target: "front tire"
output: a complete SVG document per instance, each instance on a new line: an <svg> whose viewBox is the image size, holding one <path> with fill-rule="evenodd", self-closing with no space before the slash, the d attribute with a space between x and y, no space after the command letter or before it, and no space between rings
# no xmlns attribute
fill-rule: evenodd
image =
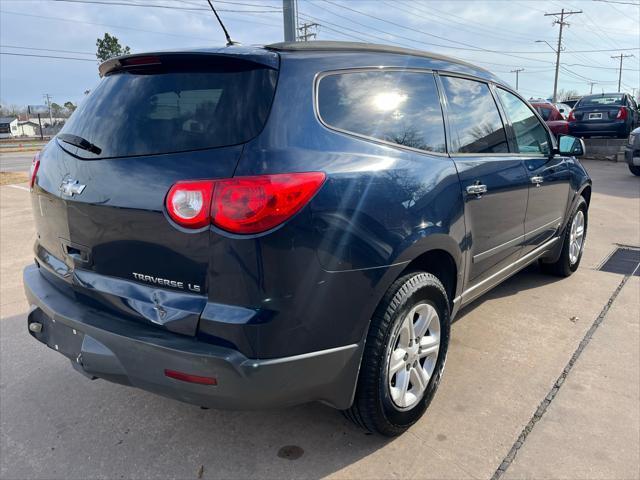
<svg viewBox="0 0 640 480"><path fill-rule="evenodd" d="M572 215L569 220L563 239L562 251L558 260L552 263L540 263L541 269L546 273L562 277L567 277L571 275L578 269L582 256L587 232L588 218L587 205L585 199L581 197Z"/></svg>
<svg viewBox="0 0 640 480"><path fill-rule="evenodd" d="M636 166L629 164L629 169L631 172L632 173L637 176L640 176L640 166Z"/></svg>
<svg viewBox="0 0 640 480"><path fill-rule="evenodd" d="M407 274L395 281L386 293L372 319L366 342L353 406L344 412L347 417L362 428L388 436L396 436L402 434L424 414L436 391L443 371L448 346L450 330L449 301L443 285L434 275L423 272Z"/></svg>

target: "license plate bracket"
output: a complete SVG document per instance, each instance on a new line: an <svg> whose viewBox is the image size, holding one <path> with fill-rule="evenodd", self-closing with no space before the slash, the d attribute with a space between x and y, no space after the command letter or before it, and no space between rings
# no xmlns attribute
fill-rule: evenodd
<svg viewBox="0 0 640 480"><path fill-rule="evenodd" d="M36 334L39 340L43 342L48 346L69 358L75 361L80 353L84 337L84 333L68 326L47 316L47 315L40 311L35 320L42 324L42 331Z"/></svg>

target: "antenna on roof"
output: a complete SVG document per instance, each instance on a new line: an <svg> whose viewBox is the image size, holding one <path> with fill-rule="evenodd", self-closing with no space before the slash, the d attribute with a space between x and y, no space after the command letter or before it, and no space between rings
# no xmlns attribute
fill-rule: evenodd
<svg viewBox="0 0 640 480"><path fill-rule="evenodd" d="M225 26L220 18L211 1L212 0L207 0L209 5L211 8L223 31L225 35L227 41L226 45L229 46L235 45L239 45L239 42L233 41L230 36Z"/></svg>

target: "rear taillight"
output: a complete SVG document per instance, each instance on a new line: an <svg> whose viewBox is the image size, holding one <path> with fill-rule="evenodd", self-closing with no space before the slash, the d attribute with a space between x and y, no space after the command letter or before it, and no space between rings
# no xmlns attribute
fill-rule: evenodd
<svg viewBox="0 0 640 480"><path fill-rule="evenodd" d="M325 174L321 172L307 172L301 173L266 175L215 180L178 182L171 188L167 197L166 207L170 216L178 225L188 228L202 228L210 223L226 231L239 234L254 234L269 230L279 225L297 213L313 196L324 182Z"/></svg>
<svg viewBox="0 0 640 480"><path fill-rule="evenodd" d="M620 107L616 116L616 119L625 120L627 117L627 110L623 107Z"/></svg>
<svg viewBox="0 0 640 480"><path fill-rule="evenodd" d="M173 185L169 191L166 201L166 206L168 214L177 224L187 228L200 228L209 225L211 202L213 186L214 181L208 180L202 181L193 181L179 182Z"/></svg>
<svg viewBox="0 0 640 480"><path fill-rule="evenodd" d="M33 189L40 164L40 152L37 152L34 157L30 168L30 188Z"/></svg>
<svg viewBox="0 0 640 480"><path fill-rule="evenodd" d="M571 112L570 110L567 120L570 122L576 121L573 110Z"/></svg>

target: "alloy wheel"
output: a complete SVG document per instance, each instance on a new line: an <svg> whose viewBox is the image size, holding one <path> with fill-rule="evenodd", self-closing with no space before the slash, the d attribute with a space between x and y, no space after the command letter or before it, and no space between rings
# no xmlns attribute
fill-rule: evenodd
<svg viewBox="0 0 640 480"><path fill-rule="evenodd" d="M440 344L440 320L436 310L430 303L419 303L412 308L404 318L392 342L387 374L389 391L392 401L399 410L409 410L420 401L425 392L436 365Z"/></svg>
<svg viewBox="0 0 640 480"><path fill-rule="evenodd" d="M570 233L569 258L571 265L575 264L578 260L584 243L585 218L582 210L578 210L573 219L570 229Z"/></svg>

